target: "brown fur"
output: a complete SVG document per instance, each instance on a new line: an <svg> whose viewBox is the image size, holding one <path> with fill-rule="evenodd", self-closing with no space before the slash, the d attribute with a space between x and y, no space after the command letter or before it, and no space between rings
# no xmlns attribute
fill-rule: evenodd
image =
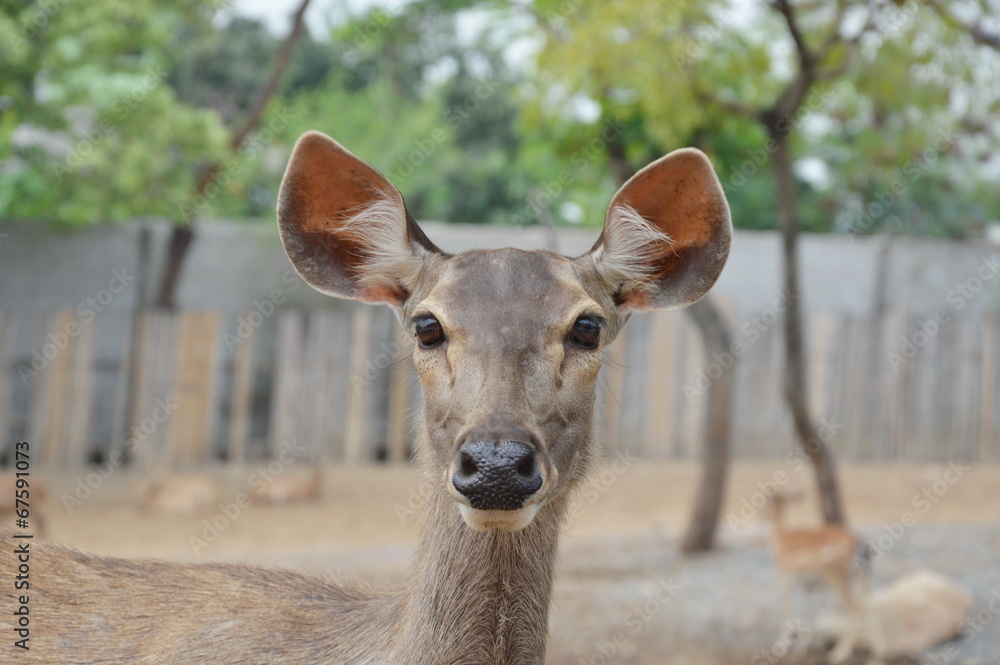
<svg viewBox="0 0 1000 665"><path fill-rule="evenodd" d="M795 585L806 584L817 580L828 585L838 596L849 619L849 629L843 632L829 657L829 663L840 663L853 652L859 635L866 630L871 634L876 653L880 653L880 639L872 627L866 604L866 589L862 588L866 581L861 574L860 563L862 559L859 552L860 540L850 529L840 525L825 525L811 529L788 530L784 524L784 510L786 502L796 498L777 494L771 499L773 527L772 540L775 564L784 577L784 601L786 618L792 616L792 595Z"/></svg>
<svg viewBox="0 0 1000 665"><path fill-rule="evenodd" d="M790 530L784 526L784 510L789 498L778 494L772 498L773 542L775 564L791 583L799 583L817 578L826 582L838 595L847 609L854 609L858 604L851 584L855 568L853 560L859 545L858 537L843 525L826 525L811 529Z"/></svg>
<svg viewBox="0 0 1000 665"><path fill-rule="evenodd" d="M706 157L693 150L678 151L647 168L621 190L608 216L627 204L676 244L677 255L648 251L649 271L622 257L617 228L607 228L592 252L575 260L550 253L503 249L450 256L437 251L405 211L401 194L379 174L330 138L311 131L299 140L282 184L278 207L281 238L299 274L317 289L338 297L392 305L406 328L415 314L434 315L447 335L445 343L426 349L414 344L414 359L423 389L423 407L417 434L418 456L433 490L422 513L423 525L408 585L390 593L336 585L317 577L229 565L187 565L103 559L53 545L32 545L33 650L20 655L25 663L195 663L222 664L535 665L544 662L548 611L558 535L570 493L580 482L597 444L593 426L595 387L605 348L635 308L684 306L700 298L718 277L732 230L722 190ZM495 442L513 431L528 434L544 483L519 510L474 510L450 483L460 444L474 431ZM566 337L582 313L603 319L599 347L587 351ZM10 578L14 563L9 546L0 547L0 573ZM10 635L10 613L0 613L0 633Z"/></svg>
<svg viewBox="0 0 1000 665"><path fill-rule="evenodd" d="M971 630L966 619L974 603L970 594L958 584L939 574L923 569L897 579L892 585L872 593L869 604L870 622L858 637L857 645L872 652L881 651L882 658L897 658L903 656L915 656L942 643ZM858 632L850 617L827 613L821 622L823 632L836 639Z"/></svg>

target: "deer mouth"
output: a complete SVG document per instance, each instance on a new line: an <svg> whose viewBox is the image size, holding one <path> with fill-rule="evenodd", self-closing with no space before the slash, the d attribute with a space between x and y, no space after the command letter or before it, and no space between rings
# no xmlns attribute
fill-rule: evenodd
<svg viewBox="0 0 1000 665"><path fill-rule="evenodd" d="M465 503L458 504L460 514L468 526L477 531L487 531L495 529L507 531L516 531L527 527L534 519L542 505L536 502L515 510L486 510L473 508Z"/></svg>

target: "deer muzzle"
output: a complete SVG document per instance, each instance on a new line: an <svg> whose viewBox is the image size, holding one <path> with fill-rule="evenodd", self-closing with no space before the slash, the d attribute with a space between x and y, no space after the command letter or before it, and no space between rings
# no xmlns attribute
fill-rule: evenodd
<svg viewBox="0 0 1000 665"><path fill-rule="evenodd" d="M460 449L452 478L453 487L467 500L471 508L478 510L518 510L524 507L527 500L541 489L544 481L534 447L518 441L475 441L464 444Z"/></svg>

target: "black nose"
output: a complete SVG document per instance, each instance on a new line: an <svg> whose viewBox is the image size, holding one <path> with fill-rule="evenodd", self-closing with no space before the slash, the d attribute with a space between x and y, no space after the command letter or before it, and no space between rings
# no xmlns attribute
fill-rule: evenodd
<svg viewBox="0 0 1000 665"><path fill-rule="evenodd" d="M486 441L474 441L462 445L459 451L457 467L452 479L454 487L468 499L473 508L484 510L515 510L521 508L527 499L541 488L543 481L534 449L526 444L514 441L504 441L497 443Z"/></svg>

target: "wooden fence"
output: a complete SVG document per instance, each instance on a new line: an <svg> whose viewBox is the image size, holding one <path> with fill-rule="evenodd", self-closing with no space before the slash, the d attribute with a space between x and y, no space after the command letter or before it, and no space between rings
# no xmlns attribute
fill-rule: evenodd
<svg viewBox="0 0 1000 665"><path fill-rule="evenodd" d="M14 440L31 440L40 465L67 468L105 459L117 450L128 459L156 459L169 466L190 466L212 459L240 461L270 457L292 440L312 457L352 464L386 460L403 462L412 454L411 420L419 400L419 386L409 361L409 344L390 312L369 306L322 310L251 311L231 321L213 312L144 312L133 317L65 311L31 316L0 315L0 432L5 432L5 458ZM987 461L999 459L997 319L952 316L931 335L924 316L893 311L877 317L845 313L818 313L809 323L810 401L840 460ZM607 450L630 450L648 459L688 459L699 455L708 384L720 372L735 372L734 453L739 459L785 456L792 444L791 428L781 395L781 324L766 317L730 318L737 346L733 355L706 359L698 333L683 312L634 316L621 337L608 349L609 361L600 378L599 418Z"/></svg>

